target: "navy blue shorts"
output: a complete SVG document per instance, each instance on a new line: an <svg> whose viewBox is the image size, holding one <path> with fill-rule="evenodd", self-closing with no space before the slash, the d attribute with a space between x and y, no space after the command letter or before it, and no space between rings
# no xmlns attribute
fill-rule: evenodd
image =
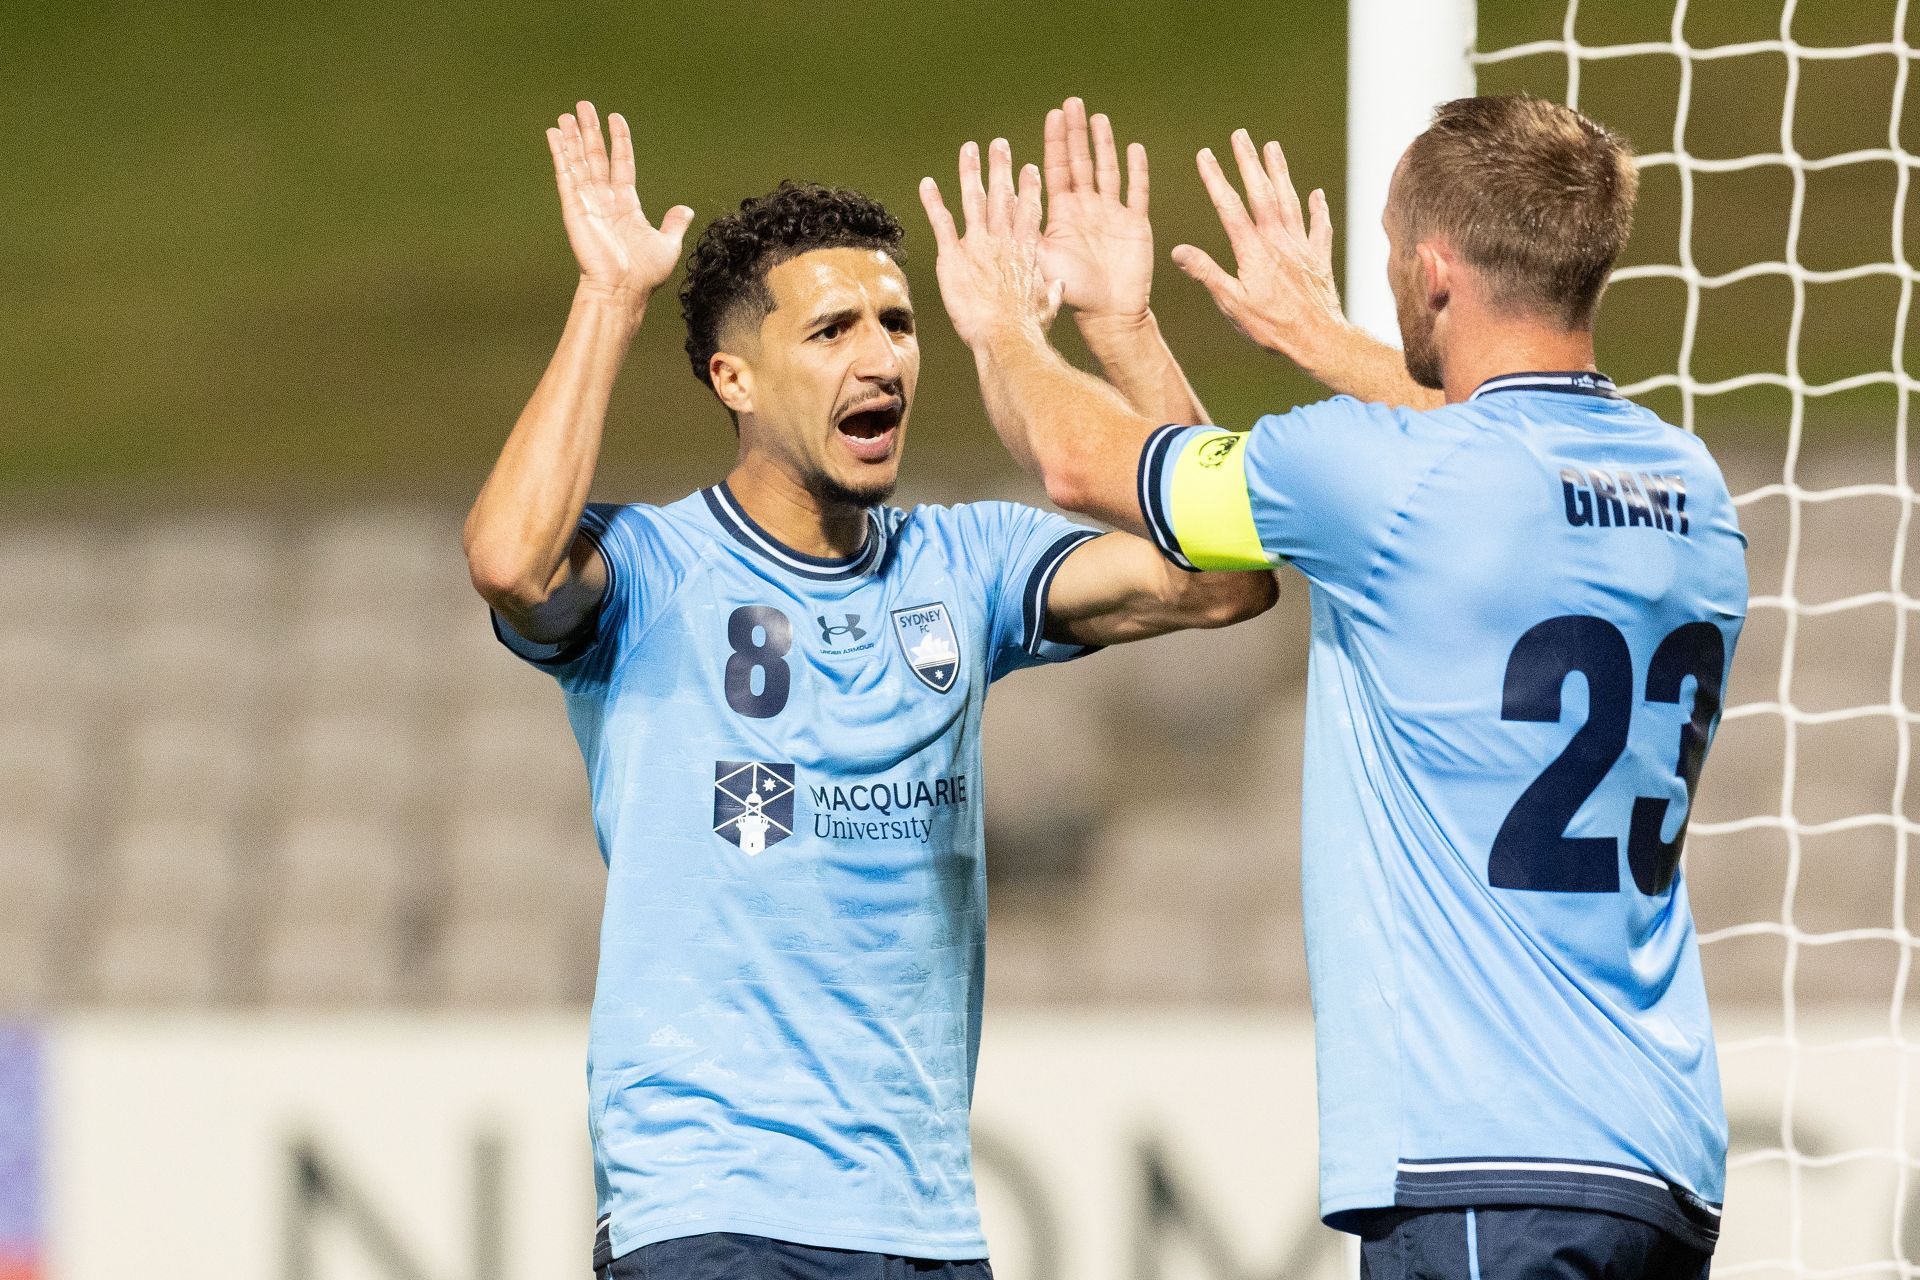
<svg viewBox="0 0 1920 1280"><path fill-rule="evenodd" d="M729 1233L712 1233L662 1241L635 1249L608 1263L596 1258L596 1280L991 1280L991 1270L986 1259L956 1261L920 1259L886 1254L816 1247L757 1236Z"/></svg>
<svg viewBox="0 0 1920 1280"><path fill-rule="evenodd" d="M1483 1208L1385 1212L1362 1232L1361 1280L1706 1280L1711 1255L1649 1224L1603 1212L1542 1207Z"/></svg>

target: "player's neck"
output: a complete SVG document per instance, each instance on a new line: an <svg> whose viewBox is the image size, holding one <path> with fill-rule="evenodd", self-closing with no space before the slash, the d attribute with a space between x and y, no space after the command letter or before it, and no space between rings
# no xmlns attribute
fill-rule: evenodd
<svg viewBox="0 0 1920 1280"><path fill-rule="evenodd" d="M1488 379L1514 373L1596 371L1592 331L1562 331L1530 321L1488 317L1482 319L1454 338L1443 370L1443 387L1447 404L1464 402Z"/></svg>
<svg viewBox="0 0 1920 1280"><path fill-rule="evenodd" d="M729 492L755 523L787 547L805 555L832 558L852 557L863 549L870 527L864 508L845 504L827 504L810 492L801 481L759 455L742 456L725 479Z"/></svg>

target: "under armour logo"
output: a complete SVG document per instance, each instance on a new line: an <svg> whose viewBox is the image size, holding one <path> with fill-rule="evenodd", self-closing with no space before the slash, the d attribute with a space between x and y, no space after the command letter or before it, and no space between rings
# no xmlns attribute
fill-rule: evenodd
<svg viewBox="0 0 1920 1280"><path fill-rule="evenodd" d="M822 633L823 642L829 644L833 643L835 635L846 634L850 641L856 643L864 639L867 632L859 626L860 615L849 613L844 615L846 621L844 626L830 626L826 616L818 614L816 619Z"/></svg>

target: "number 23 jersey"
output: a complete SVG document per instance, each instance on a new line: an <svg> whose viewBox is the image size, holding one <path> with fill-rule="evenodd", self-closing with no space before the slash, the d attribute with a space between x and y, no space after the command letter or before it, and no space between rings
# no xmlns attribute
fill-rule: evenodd
<svg viewBox="0 0 1920 1280"><path fill-rule="evenodd" d="M589 1056L589 1091L604 1250L614 1257L659 1239L731 1231L826 1247L936 1258L985 1257L972 1180L968 1115L980 1026L985 910L979 729L988 683L1015 669L1084 652L1043 638L1047 590L1062 561L1093 533L1036 509L1003 503L870 510L866 547L849 561L818 560L785 547L750 520L723 483L667 506L589 506L580 526L605 557L610 584L594 625L566 651L532 644L497 625L508 647L558 676L589 774L595 827L609 869Z"/></svg>
<svg viewBox="0 0 1920 1280"><path fill-rule="evenodd" d="M1699 440L1618 396L1599 374L1516 374L1487 382L1466 402L1423 413L1337 398L1262 420L1248 433L1164 427L1142 452L1141 499L1157 543L1186 567L1231 568L1291 562L1309 581L1313 616L1303 798L1303 895L1319 1069L1323 1214L1338 1227L1359 1210L1540 1203L1605 1210L1648 1221L1706 1248L1716 1239L1727 1136L1718 1071L1679 849L1747 601L1744 543L1719 469Z"/></svg>

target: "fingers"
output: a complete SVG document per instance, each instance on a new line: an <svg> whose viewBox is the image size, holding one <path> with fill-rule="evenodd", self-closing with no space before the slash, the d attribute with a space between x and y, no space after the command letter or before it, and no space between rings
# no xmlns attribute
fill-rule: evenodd
<svg viewBox="0 0 1920 1280"><path fill-rule="evenodd" d="M1296 236L1305 236L1298 197L1283 150L1277 140L1265 143L1264 154L1267 178L1276 191L1287 230Z"/></svg>
<svg viewBox="0 0 1920 1280"><path fill-rule="evenodd" d="M1264 230L1278 229L1286 225L1279 200L1246 129L1238 129L1232 134L1231 144L1255 224Z"/></svg>
<svg viewBox="0 0 1920 1280"><path fill-rule="evenodd" d="M1148 213L1149 193L1150 185L1146 147L1139 143L1131 143L1127 150L1127 191L1126 204L1129 210L1143 216Z"/></svg>
<svg viewBox="0 0 1920 1280"><path fill-rule="evenodd" d="M612 113L608 120L611 143L611 179L617 199L644 218L637 196L634 151L629 127L624 117L618 113Z"/></svg>
<svg viewBox="0 0 1920 1280"><path fill-rule="evenodd" d="M1077 191L1090 192L1095 190L1095 175L1093 159L1088 142L1088 120L1083 99L1071 96L1064 104L1066 120L1069 165L1074 186Z"/></svg>
<svg viewBox="0 0 1920 1280"><path fill-rule="evenodd" d="M1206 288L1223 307L1237 285L1236 279L1222 268L1208 253L1194 246L1183 244L1175 247L1171 254L1174 262L1185 273Z"/></svg>
<svg viewBox="0 0 1920 1280"><path fill-rule="evenodd" d="M981 181L979 148L975 142L967 141L961 148L959 158L959 183L963 216L968 229L985 224L987 201L986 193Z"/></svg>
<svg viewBox="0 0 1920 1280"><path fill-rule="evenodd" d="M1331 277L1333 273L1333 227L1324 190L1314 189L1309 198L1310 223L1307 238L1315 265L1325 275Z"/></svg>
<svg viewBox="0 0 1920 1280"><path fill-rule="evenodd" d="M945 252L956 244L959 238L953 217L946 207L936 181L931 176L922 178L919 188L919 195L935 237L937 247L940 252Z"/></svg>
<svg viewBox="0 0 1920 1280"><path fill-rule="evenodd" d="M1048 282L1046 295L1042 306L1040 320L1042 329L1050 328L1064 302L1065 283L1056 279Z"/></svg>
<svg viewBox="0 0 1920 1280"><path fill-rule="evenodd" d="M1099 194L1117 201L1120 196L1120 173L1117 148L1110 120L1103 112L1091 117L1093 141L1095 178Z"/></svg>
<svg viewBox="0 0 1920 1280"><path fill-rule="evenodd" d="M545 132L554 165L557 184L564 198L571 193L572 177L566 155L566 145L563 131L558 127L549 127Z"/></svg>
<svg viewBox="0 0 1920 1280"><path fill-rule="evenodd" d="M1010 145L1005 138L995 138L989 146L986 217L988 229L997 234L1006 234L1012 230L1016 197L1013 180Z"/></svg>
<svg viewBox="0 0 1920 1280"><path fill-rule="evenodd" d="M633 185L636 177L633 144L629 126L623 115L616 112L609 115L608 123L611 140L611 179L617 185Z"/></svg>
<svg viewBox="0 0 1920 1280"><path fill-rule="evenodd" d="M658 229L662 235L669 237L678 245L682 240L695 215L691 208L683 205L674 205L662 218Z"/></svg>
<svg viewBox="0 0 1920 1280"><path fill-rule="evenodd" d="M1016 239L1027 243L1038 238L1042 219L1041 180L1039 171L1033 164L1026 164L1020 171L1013 220L1013 231Z"/></svg>
<svg viewBox="0 0 1920 1280"><path fill-rule="evenodd" d="M588 174L581 133L578 122L572 113L563 113L558 119L558 127L562 137L563 154L570 174L576 187L586 181Z"/></svg>
<svg viewBox="0 0 1920 1280"><path fill-rule="evenodd" d="M1239 194L1225 176L1211 149L1202 149L1196 158L1200 175L1237 257L1244 258L1257 240L1257 233Z"/></svg>
<svg viewBox="0 0 1920 1280"><path fill-rule="evenodd" d="M588 174L593 181L601 183L609 182L611 177L609 160L598 116L594 106L590 101L582 100L577 105L579 129L583 139Z"/></svg>
<svg viewBox="0 0 1920 1280"><path fill-rule="evenodd" d="M1043 162L1046 192L1050 200L1059 200L1072 192L1072 179L1068 156L1066 114L1061 108L1054 108L1047 112L1043 138Z"/></svg>
<svg viewBox="0 0 1920 1280"><path fill-rule="evenodd" d="M579 127L571 113L558 117L558 127L547 130L549 142L554 157L557 184L563 203L563 212L570 216L581 214L591 216L593 210L586 188L588 183Z"/></svg>

